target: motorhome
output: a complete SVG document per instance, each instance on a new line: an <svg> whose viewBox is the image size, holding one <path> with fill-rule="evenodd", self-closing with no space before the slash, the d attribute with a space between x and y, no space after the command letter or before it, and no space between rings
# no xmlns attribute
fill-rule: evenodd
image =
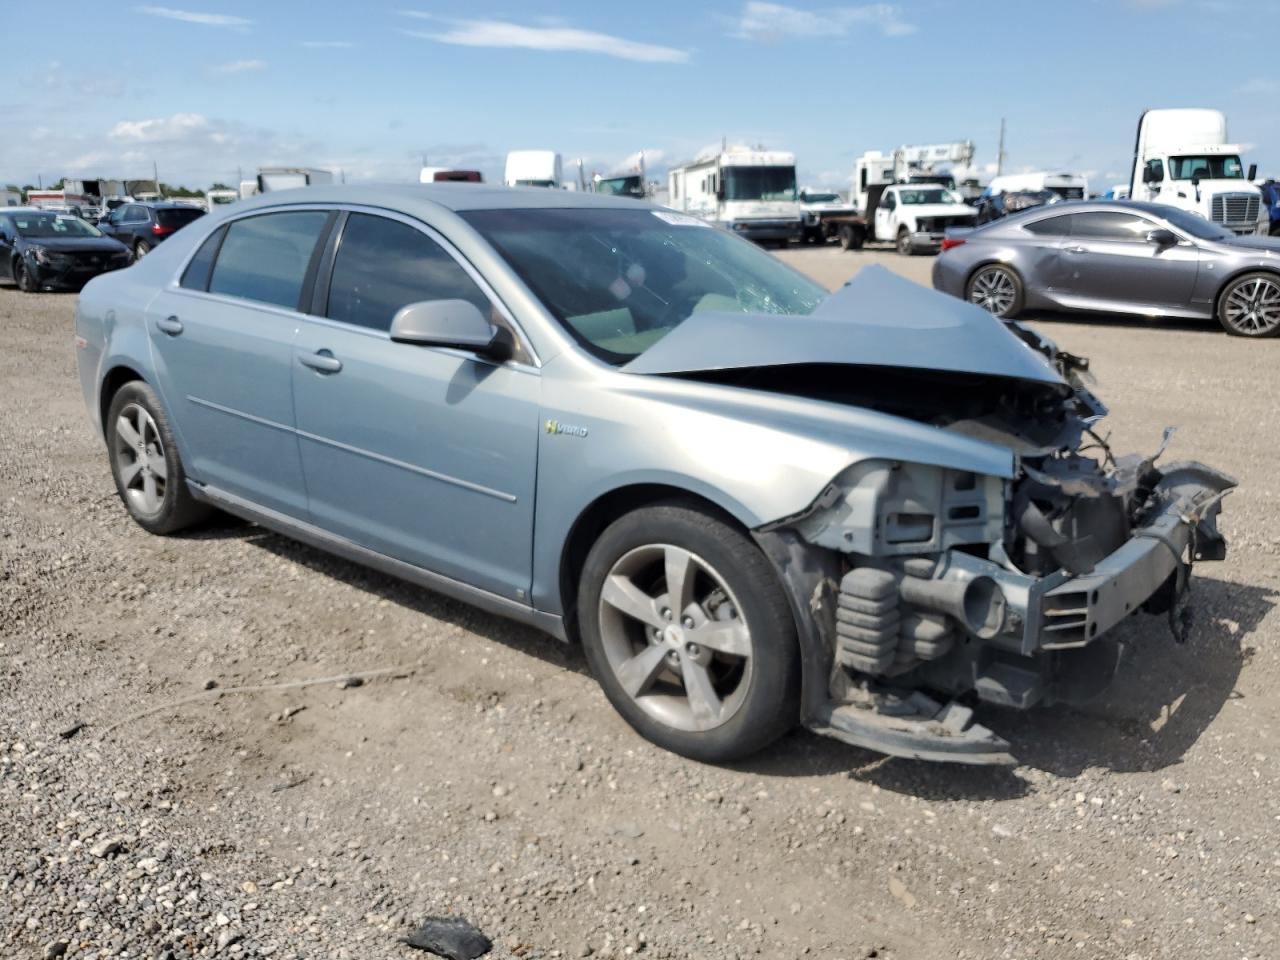
<svg viewBox="0 0 1280 960"><path fill-rule="evenodd" d="M507 153L504 176L504 184L511 187L526 186L560 189L564 184L562 172L562 158L558 152L546 150L518 150Z"/></svg>
<svg viewBox="0 0 1280 960"><path fill-rule="evenodd" d="M1089 195L1087 176L1068 172L1051 172L1045 171L1004 175L994 177L982 195L991 196L1006 192L1031 192L1048 190L1056 194L1063 200L1087 199Z"/></svg>
<svg viewBox="0 0 1280 960"><path fill-rule="evenodd" d="M456 182L463 182L480 183L484 181L480 172L476 170L466 170L424 165L421 169L419 175L419 183Z"/></svg>
<svg viewBox="0 0 1280 960"><path fill-rule="evenodd" d="M261 193L305 187L305 186L330 184L334 182L334 175L330 170L296 167L266 167L259 169L255 179L241 181L239 193L242 199Z"/></svg>
<svg viewBox="0 0 1280 960"><path fill-rule="evenodd" d="M1256 179L1256 165L1246 173L1240 157L1241 147L1228 141L1226 117L1222 112L1208 108L1148 109L1139 120L1129 187L1131 198L1175 206L1207 218L1238 234L1268 234L1270 220L1259 187L1249 181Z"/></svg>
<svg viewBox="0 0 1280 960"><path fill-rule="evenodd" d="M795 157L793 153L734 146L700 156L692 162L673 168L669 173L668 206L704 219L756 241L785 243L802 237L803 221L796 189Z"/></svg>

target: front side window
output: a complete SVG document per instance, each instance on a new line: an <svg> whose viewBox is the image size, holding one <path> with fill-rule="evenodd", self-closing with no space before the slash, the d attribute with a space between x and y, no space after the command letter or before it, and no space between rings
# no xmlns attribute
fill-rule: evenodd
<svg viewBox="0 0 1280 960"><path fill-rule="evenodd" d="M491 318L492 305L468 273L433 239L408 224L368 214L354 213L349 216L340 241L332 272L327 315L332 320L384 331L389 331L393 317L402 307L415 302L448 299L463 299L475 304L485 316Z"/></svg>
<svg viewBox="0 0 1280 960"><path fill-rule="evenodd" d="M1131 214L1111 211L1098 211L1073 214L1071 232L1073 237L1119 241L1144 241L1148 233L1156 227L1155 223Z"/></svg>
<svg viewBox="0 0 1280 960"><path fill-rule="evenodd" d="M796 185L795 168L787 166L767 167L731 167L723 168L724 199L730 201L792 201L796 199Z"/></svg>
<svg viewBox="0 0 1280 960"><path fill-rule="evenodd" d="M317 240L323 230L328 214L322 211L299 211L259 215L236 221L229 226L211 276L209 291L297 310L309 262Z"/></svg>
<svg viewBox="0 0 1280 960"><path fill-rule="evenodd" d="M687 215L664 210L572 209L467 210L460 215L492 245L552 314L591 354L618 366L632 360L694 314L704 311L806 316L826 297L826 290L748 242Z"/></svg>
<svg viewBox="0 0 1280 960"><path fill-rule="evenodd" d="M1197 176L1201 179L1242 179L1244 175L1242 165L1238 156L1232 155L1208 156L1187 155L1169 157L1172 180L1189 180Z"/></svg>

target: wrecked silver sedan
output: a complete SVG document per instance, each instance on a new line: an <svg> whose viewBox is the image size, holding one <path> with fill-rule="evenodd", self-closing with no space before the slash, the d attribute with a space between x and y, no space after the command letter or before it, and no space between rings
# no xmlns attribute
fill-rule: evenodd
<svg viewBox="0 0 1280 960"><path fill-rule="evenodd" d="M1115 455L1094 429L1106 411L1085 385L1086 364L1022 327L872 268L832 296L748 243L682 215L622 199L444 185L397 188L326 187L268 195L199 221L132 269L91 282L77 308L80 371L91 418L105 439L120 497L137 523L160 535L186 528L216 507L305 542L580 643L609 700L642 736L689 757L722 761L760 749L797 723L885 754L976 763L1009 762L1008 744L973 718L978 703L1020 708L1090 696L1108 683L1118 657L1107 631L1139 610L1162 615L1182 635L1192 562L1222 558L1226 546L1214 523L1232 479L1203 465Z"/></svg>

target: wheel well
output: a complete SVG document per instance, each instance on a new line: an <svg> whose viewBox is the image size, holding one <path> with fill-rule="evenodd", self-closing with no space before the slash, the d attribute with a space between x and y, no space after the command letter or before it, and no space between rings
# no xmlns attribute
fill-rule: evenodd
<svg viewBox="0 0 1280 960"><path fill-rule="evenodd" d="M1223 281L1215 294L1213 304L1213 318L1217 319L1222 298L1226 290L1234 281L1247 274L1256 273L1268 274L1280 281L1280 272L1265 267L1251 266L1238 270Z"/></svg>
<svg viewBox="0 0 1280 960"><path fill-rule="evenodd" d="M142 376L132 369L126 366L117 366L108 372L103 381L99 395L99 421L105 432L106 424L106 417L112 401L116 392L127 383L136 380L145 380Z"/></svg>
<svg viewBox="0 0 1280 960"><path fill-rule="evenodd" d="M572 640L577 641L576 606L579 579L588 554L601 533L614 521L626 514L640 508L662 502L682 501L713 513L724 522L745 531L745 527L735 518L711 500L678 487L661 484L636 484L611 491L594 500L579 516L571 529L561 556L559 585L566 630Z"/></svg>

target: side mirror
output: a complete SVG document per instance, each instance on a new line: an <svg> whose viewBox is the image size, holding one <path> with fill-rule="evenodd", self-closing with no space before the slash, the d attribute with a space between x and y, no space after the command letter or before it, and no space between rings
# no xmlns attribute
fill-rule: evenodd
<svg viewBox="0 0 1280 960"><path fill-rule="evenodd" d="M1149 232L1146 238L1149 243L1153 244L1159 248L1163 248L1173 246L1178 243L1178 236L1171 231L1163 228L1159 228Z"/></svg>
<svg viewBox="0 0 1280 960"><path fill-rule="evenodd" d="M1250 182L1256 180L1257 174L1257 163L1249 165L1247 178Z"/></svg>
<svg viewBox="0 0 1280 960"><path fill-rule="evenodd" d="M1201 175L1199 172L1195 172L1190 178L1191 182L1194 187L1198 187L1201 181Z"/></svg>
<svg viewBox="0 0 1280 960"><path fill-rule="evenodd" d="M491 354L501 339L496 328L489 323L479 309L471 302L459 299L443 299L411 303L401 308L394 316L390 330L390 339L395 342L425 346L450 347L473 351L483 355Z"/></svg>

